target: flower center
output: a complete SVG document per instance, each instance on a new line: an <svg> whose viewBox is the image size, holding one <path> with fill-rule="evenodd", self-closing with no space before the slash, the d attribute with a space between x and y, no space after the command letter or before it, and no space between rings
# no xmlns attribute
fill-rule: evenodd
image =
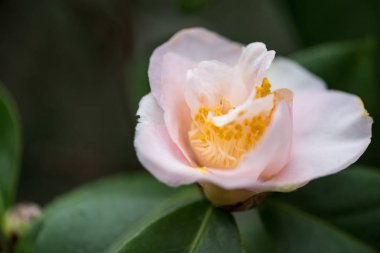
<svg viewBox="0 0 380 253"><path fill-rule="evenodd" d="M233 121L223 126L217 126L209 119L210 115L215 116L221 116L226 114L235 108L225 99L221 97L218 106L211 108L200 106L192 122L191 129L189 132L189 140L198 162L202 166L218 168L233 168L237 166L244 155L255 146L262 136L270 122L273 109L259 114L252 117ZM256 92L255 99L261 98L271 94L270 83L266 77L260 86L256 86Z"/></svg>

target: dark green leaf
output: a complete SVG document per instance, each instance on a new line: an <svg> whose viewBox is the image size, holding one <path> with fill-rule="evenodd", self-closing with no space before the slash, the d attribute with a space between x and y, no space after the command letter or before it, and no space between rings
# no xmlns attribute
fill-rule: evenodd
<svg viewBox="0 0 380 253"><path fill-rule="evenodd" d="M11 98L0 82L0 199L0 214L1 216L5 209L12 205L15 195L18 177L20 160L21 140L20 127L18 117L13 100Z"/></svg>
<svg viewBox="0 0 380 253"><path fill-rule="evenodd" d="M363 99L369 112L374 112L378 108L379 102L377 98L378 90L374 80L374 53L375 45L373 40L368 39L366 40L360 40L322 44L296 53L293 58L312 72L319 76L327 82L329 88L341 90L356 94Z"/></svg>
<svg viewBox="0 0 380 253"><path fill-rule="evenodd" d="M208 4L209 4L210 0L177 0L180 8L182 12L189 14L193 14L200 10Z"/></svg>
<svg viewBox="0 0 380 253"><path fill-rule="evenodd" d="M379 234L380 220L380 174L375 170L364 168L352 168L338 174L317 180L293 193L285 194L274 194L267 202L261 212L265 224L276 241L278 252L320 252L321 248L325 252L375 252L380 249Z"/></svg>
<svg viewBox="0 0 380 253"><path fill-rule="evenodd" d="M286 0L280 2L285 2L291 14L291 20L296 25L296 29L301 40L308 45L313 44L317 44L333 40L351 39L366 36L369 34L375 35L378 31L378 27L377 23L378 11L378 0L369 0L365 1L359 0L321 0L317 1L309 0Z"/></svg>
<svg viewBox="0 0 380 253"><path fill-rule="evenodd" d="M304 212L292 206L279 202L272 201L268 203L262 212L262 216L265 223L275 241L277 252L296 253L318 253L322 252L327 253L374 253L376 251L340 230L333 227L325 221Z"/></svg>
<svg viewBox="0 0 380 253"><path fill-rule="evenodd" d="M234 214L242 237L244 248L247 253L273 253L275 252L273 243L260 218L258 211L255 209L249 211L243 212L238 212Z"/></svg>
<svg viewBox="0 0 380 253"><path fill-rule="evenodd" d="M73 253L80 252L87 252L91 253L102 252L117 238L128 228L161 203L169 201L173 198L179 202L185 201L190 201L198 198L198 193L193 189L186 188L181 190L175 191L157 182L153 179L139 176L124 177L105 180L84 187L58 199L52 204L45 209L43 216L35 225L20 244L19 252L51 253L56 252L69 252Z"/></svg>
<svg viewBox="0 0 380 253"><path fill-rule="evenodd" d="M138 226L124 236L122 240L109 249L108 253L145 252L225 252L243 252L238 231L235 223L231 214L223 210L213 207L208 203L204 201L197 201L181 207L165 215L158 216L147 224Z"/></svg>
<svg viewBox="0 0 380 253"><path fill-rule="evenodd" d="M196 188L188 187L173 190L157 182L152 177L134 176L124 177L107 180L87 186L59 199L45 210L43 217L35 224L20 244L17 252L36 253L87 253L105 252L108 248L109 252L123 252L131 247L144 253L144 247L150 247L154 249L171 249L174 253L177 246L187 248L193 245L195 252L201 252L201 249L225 246L213 236L220 238L228 237L231 247L238 247L239 237L233 220L228 213L210 207L210 205L199 201L201 197ZM204 238L214 238L205 242ZM222 226L216 225L223 222Z"/></svg>

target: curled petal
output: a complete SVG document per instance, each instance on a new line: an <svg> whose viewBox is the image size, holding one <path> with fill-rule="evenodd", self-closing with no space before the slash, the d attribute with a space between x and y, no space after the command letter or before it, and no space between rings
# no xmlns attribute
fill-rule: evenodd
<svg viewBox="0 0 380 253"><path fill-rule="evenodd" d="M199 107L202 106L213 108L218 105L221 98L228 100L231 104L239 104L242 98L246 97L247 92L245 89L244 84L240 81L233 68L223 63L216 61L202 61L195 67L187 71L187 84L185 96L187 103L193 114L198 111Z"/></svg>
<svg viewBox="0 0 380 253"><path fill-rule="evenodd" d="M161 85L162 61L164 56L169 52L177 54L189 61L197 63L201 61L216 60L231 65L235 65L237 62L241 53L242 47L240 44L230 41L222 37L215 33L202 28L191 28L182 30L177 33L167 42L155 49L151 57L148 72L152 93L157 99L162 90Z"/></svg>
<svg viewBox="0 0 380 253"><path fill-rule="evenodd" d="M152 94L148 94L141 100L138 114L140 117L139 122L136 128L136 134L134 143L138 158L145 168L161 181L171 186L176 186L184 184L194 183L203 172L191 167L181 152L171 139L168 134L164 121L162 110L155 100Z"/></svg>
<svg viewBox="0 0 380 253"><path fill-rule="evenodd" d="M265 72L269 67L274 59L275 53L273 50L267 51L265 44L258 42L249 44L247 47L245 47L241 55L239 60L238 67L240 71L248 91L253 91L252 86L261 84L261 80L264 76Z"/></svg>
<svg viewBox="0 0 380 253"><path fill-rule="evenodd" d="M163 115L163 111L161 107L160 107L151 93L149 93L142 98L139 103L139 107L138 110L136 114L139 118L138 117L137 131L140 132L140 128L147 126L162 125L164 124Z"/></svg>
<svg viewBox="0 0 380 253"><path fill-rule="evenodd" d="M370 142L371 136L371 126L373 121L364 108L360 99L356 96L341 92L336 91L320 92L300 94L294 99L294 133L292 153L290 162L272 182L277 186L277 191L289 191L302 185L313 179L335 173L346 168L353 163L363 154Z"/></svg>
<svg viewBox="0 0 380 253"><path fill-rule="evenodd" d="M169 53L164 56L162 64L162 71L161 75L162 89L158 101L164 112L164 119L168 133L175 145L176 144L190 164L192 161L192 155L187 138L187 133L189 130L191 119L190 110L186 103L184 96L186 85L186 73L191 64L191 63L179 55L173 53Z"/></svg>

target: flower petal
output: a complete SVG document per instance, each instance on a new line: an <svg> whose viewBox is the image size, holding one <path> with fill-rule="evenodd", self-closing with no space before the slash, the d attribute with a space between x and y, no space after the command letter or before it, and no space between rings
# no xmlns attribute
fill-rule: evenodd
<svg viewBox="0 0 380 253"><path fill-rule="evenodd" d="M205 106L211 108L213 108L219 105L221 99L228 101L230 104L237 105L241 103L247 96L249 94L235 69L223 63L216 61L202 61L194 68L187 72L187 78L188 84L186 88L185 96L187 103L191 109L193 114L197 112L200 106Z"/></svg>
<svg viewBox="0 0 380 253"><path fill-rule="evenodd" d="M137 113L140 117L139 122L136 128L136 134L134 143L137 155L140 161L146 169L161 181L171 186L176 186L184 184L189 184L195 182L202 172L191 167L179 149L172 141L168 134L166 127L164 123L163 114L162 110L151 93L143 98L140 103L138 113Z"/></svg>
<svg viewBox="0 0 380 253"><path fill-rule="evenodd" d="M162 61L165 54L169 52L175 53L193 62L197 62L209 60L217 60L234 66L237 62L241 53L242 47L240 44L228 40L215 33L202 28L191 28L182 30L177 33L167 42L155 49L151 57L148 72L151 89L154 96L158 98L162 89L161 86Z"/></svg>
<svg viewBox="0 0 380 253"><path fill-rule="evenodd" d="M243 158L241 164L236 168L231 170L209 169L210 173L206 180L207 181L225 189L244 189L256 192L266 191L274 186L271 184L266 184L263 180L273 175L283 168L288 161L289 157L292 139L292 106L291 99L292 95L290 91L282 90L279 98L276 103L276 108L273 113L271 122L268 128L255 148Z"/></svg>
<svg viewBox="0 0 380 253"><path fill-rule="evenodd" d="M262 43L256 43L252 43L243 49L242 53L236 66L232 67L217 61L202 61L194 68L188 71L187 75L189 83L186 94L186 100L193 113L197 112L200 105L212 108L218 106L221 99L225 99L234 107L239 106L243 111L248 107L254 108L254 105L251 106L252 100L251 98L255 97L255 91L254 86L262 83L262 79L266 70L268 69L275 55L275 51L267 51L266 46ZM241 112L239 110L235 110L236 114ZM218 118L227 118L227 115Z"/></svg>
<svg viewBox="0 0 380 253"><path fill-rule="evenodd" d="M289 59L281 57L276 57L271 66L268 70L267 75L272 86L272 89L286 88L292 90L296 94L299 92L324 90L326 89L326 85L324 81L297 63Z"/></svg>
<svg viewBox="0 0 380 253"><path fill-rule="evenodd" d="M162 89L159 98L157 99L164 112L164 119L168 133L172 140L178 147L189 162L191 163L192 159L192 154L187 137L187 133L189 130L191 119L190 111L185 101L184 95L186 86L186 73L191 64L190 62L178 55L173 53L168 53L163 57L161 78L162 84Z"/></svg>
<svg viewBox="0 0 380 253"><path fill-rule="evenodd" d="M364 108L360 99L356 96L341 92L335 91L307 93L298 94L294 101L294 135L291 159L290 163L271 181L279 186L278 191L288 191L301 186L311 180L316 178L335 173L346 168L353 163L363 154L370 142L371 134L371 126L373 121Z"/></svg>
<svg viewBox="0 0 380 253"><path fill-rule="evenodd" d="M254 99L250 97L241 105L238 106L234 109L229 111L227 114L219 116L209 116L210 120L217 126L220 127L226 125L235 121L243 121L244 119L251 118L260 114L264 112L269 111L270 112L273 106L273 101L274 95L270 94L263 98L258 99Z"/></svg>
<svg viewBox="0 0 380 253"><path fill-rule="evenodd" d="M252 91L255 85L260 85L265 72L269 68L274 58L275 54L274 50L268 51L264 43L256 42L250 44L244 48L238 63L238 67L241 73L243 79L248 91Z"/></svg>

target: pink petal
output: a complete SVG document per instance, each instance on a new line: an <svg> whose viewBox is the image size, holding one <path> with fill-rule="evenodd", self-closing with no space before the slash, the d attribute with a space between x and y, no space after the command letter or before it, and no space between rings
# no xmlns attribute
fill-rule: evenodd
<svg viewBox="0 0 380 253"><path fill-rule="evenodd" d="M272 86L273 90L281 88L286 88L292 90L296 95L300 92L308 91L312 91L325 90L326 88L324 81L297 63L289 59L280 57L276 57L270 68L268 69L267 76Z"/></svg>
<svg viewBox="0 0 380 253"><path fill-rule="evenodd" d="M271 189L273 185L262 182L261 177L267 178L273 175L283 168L288 161L289 157L292 139L292 109L291 98L292 94L288 91L280 91L285 99L280 98L277 102L275 111L273 113L271 122L262 138L254 149L243 158L242 162L237 168L228 170L216 169L209 169L210 173L204 182L210 182L226 189L244 189L259 192Z"/></svg>
<svg viewBox="0 0 380 253"><path fill-rule="evenodd" d="M249 93L241 79L239 74L238 76L235 69L223 63L216 61L202 61L194 68L188 71L187 74L188 83L185 96L188 105L191 109L193 114L197 112L200 106L205 106L211 108L218 106L221 98L227 99L231 104L236 105L242 103Z"/></svg>
<svg viewBox="0 0 380 253"><path fill-rule="evenodd" d="M243 104L250 96L254 96L254 86L261 84L265 72L270 65L274 57L274 51L268 51L263 43L252 43L244 48L237 64L233 67L218 61L202 61L195 67L188 71L188 90L186 93L186 100L193 113L197 111L200 105L206 106L212 108L218 105L221 98L228 100L232 105L237 106Z"/></svg>
<svg viewBox="0 0 380 253"><path fill-rule="evenodd" d="M371 136L371 127L373 120L368 115L358 97L346 93L335 91L322 91L310 93L302 93L295 97L294 102L294 136L291 160L281 173L271 181L279 187L277 191L284 191L293 190L313 179L335 173L346 168L353 163L363 154L370 142Z"/></svg>
<svg viewBox="0 0 380 253"><path fill-rule="evenodd" d="M161 85L162 62L164 55L170 52L175 53L192 62L198 62L208 60L217 60L224 63L234 65L238 60L241 53L242 47L240 44L230 41L222 37L215 33L202 28L191 28L182 30L177 33L167 42L155 49L151 57L148 71L151 88L153 94L157 99L162 90Z"/></svg>
<svg viewBox="0 0 380 253"><path fill-rule="evenodd" d="M248 91L252 91L255 85L261 85L261 81L264 76L265 72L269 67L274 59L275 54L274 50L268 51L264 43L256 42L248 45L244 49L239 60L238 67L240 71Z"/></svg>
<svg viewBox="0 0 380 253"><path fill-rule="evenodd" d="M139 122L136 128L136 134L134 143L137 155L140 161L146 169L162 182L163 182L171 186L194 183L202 172L191 167L179 149L172 141L168 134L166 127L164 123L163 114L162 110L155 100L152 94L150 93L143 98L140 103L138 113L137 113L140 117Z"/></svg>
<svg viewBox="0 0 380 253"><path fill-rule="evenodd" d="M186 76L187 70L192 66L190 62L176 54L172 53L168 53L163 57L161 79L161 90L159 98L157 99L164 112L164 119L168 133L174 143L176 144L190 164L193 161L192 152L188 141L187 132L189 131L191 120L190 110L185 101L184 95L187 83Z"/></svg>

